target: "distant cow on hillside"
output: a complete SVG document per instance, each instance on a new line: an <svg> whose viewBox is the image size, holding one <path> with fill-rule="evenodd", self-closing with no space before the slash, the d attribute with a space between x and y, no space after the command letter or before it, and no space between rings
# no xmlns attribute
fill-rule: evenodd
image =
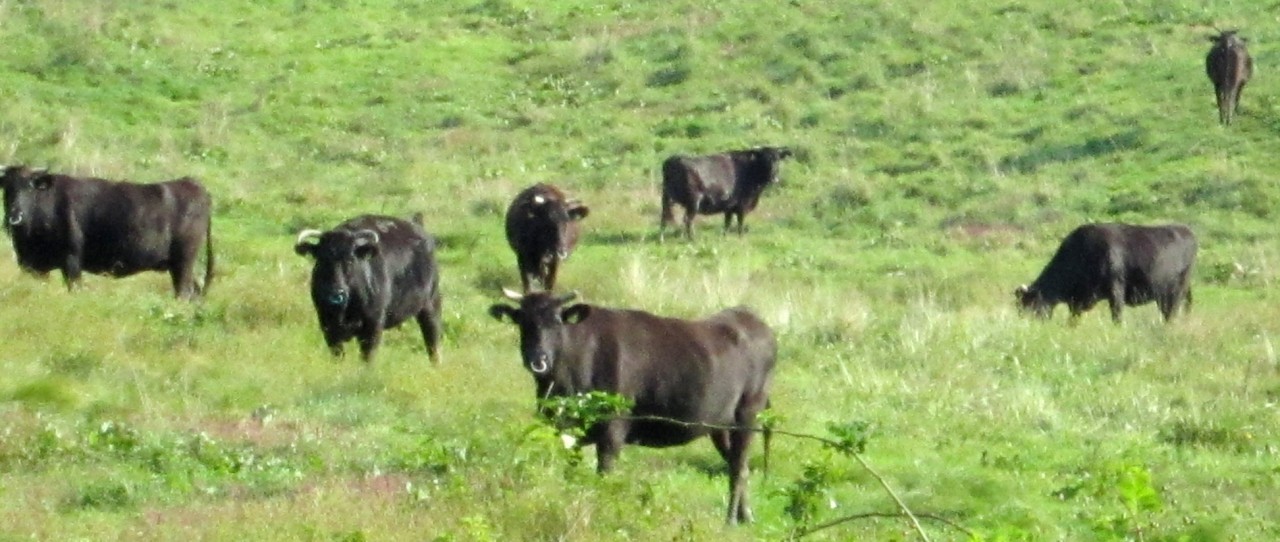
<svg viewBox="0 0 1280 542"><path fill-rule="evenodd" d="M755 208L764 189L777 180L780 161L794 155L790 149L783 147L762 147L703 156L672 156L664 162L661 206L660 235L665 232L667 224L674 220L672 205L677 204L684 208L684 227L686 236L692 240L692 223L697 214L724 214L724 228L727 233L736 216L739 234L743 234L743 216Z"/></svg>
<svg viewBox="0 0 1280 542"><path fill-rule="evenodd" d="M298 235L294 250L300 255L310 256L316 261L311 276L311 295L325 341L335 356L342 356L344 342L357 338L364 361L371 362L380 343L383 330L396 327L411 316L415 318L423 335L429 358L437 362L441 330L441 299L434 238L424 231L420 214L412 222L387 216L363 215L351 219L326 232L308 229Z"/></svg>
<svg viewBox="0 0 1280 542"><path fill-rule="evenodd" d="M201 247L205 250L204 290L210 286L214 269L211 228L211 197L199 182L189 178L151 184L139 184L55 174L22 166L4 167L0 185L4 193L5 228L10 236L20 267L40 275L59 269L69 290L85 272L122 277L145 271L169 272L176 297L191 300L203 292L196 280L195 269Z"/></svg>
<svg viewBox="0 0 1280 542"><path fill-rule="evenodd" d="M1229 30L1207 37L1214 44L1206 56L1206 73L1214 85L1219 113L1220 122L1225 125L1231 124L1234 114L1238 111L1240 96L1253 71L1253 62L1246 48L1247 40L1237 35L1237 30Z"/></svg>
<svg viewBox="0 0 1280 542"><path fill-rule="evenodd" d="M561 190L550 184L539 183L525 189L516 196L510 205L506 215L505 226L508 243L516 255L524 291L529 293L532 281L537 280L545 290L553 290L560 263L570 256L576 245L579 235L579 221L589 215L589 208L575 200L568 199Z"/></svg>
<svg viewBox="0 0 1280 542"><path fill-rule="evenodd" d="M522 295L508 291L504 292L520 305L494 304L489 313L500 321L504 316L519 327L522 363L535 379L537 398L570 396L599 390L619 395L634 401L630 415L602 421L587 430L586 441L596 446L600 474L609 471L623 444L632 443L650 447L680 446L706 434L728 465L730 478L727 522L751 521L746 488L749 443L753 440L757 414L767 407L778 347L771 328L747 308L731 308L697 321L669 318L634 310L619 310L584 304L565 305L575 294L556 296L546 291ZM643 417L668 418L689 424L675 424Z"/></svg>
<svg viewBox="0 0 1280 542"><path fill-rule="evenodd" d="M1019 307L1042 317L1049 317L1056 303L1068 304L1073 323L1100 300L1108 300L1113 320L1119 323L1123 305L1137 306L1155 300L1166 322L1171 318L1180 306L1189 307L1192 300L1190 277L1197 253L1197 239L1186 225L1143 226L1120 224L1089 224L1078 227L1067 236L1040 275L1030 286L1020 286L1015 293Z"/></svg>

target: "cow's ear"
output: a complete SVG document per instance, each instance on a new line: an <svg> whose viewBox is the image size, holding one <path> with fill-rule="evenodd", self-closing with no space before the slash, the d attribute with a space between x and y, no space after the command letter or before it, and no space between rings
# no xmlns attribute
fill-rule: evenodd
<svg viewBox="0 0 1280 542"><path fill-rule="evenodd" d="M502 321L504 316L514 323L518 321L519 314L519 310L506 304L494 304L489 309L489 314L497 320Z"/></svg>
<svg viewBox="0 0 1280 542"><path fill-rule="evenodd" d="M299 242L295 244L294 251L301 256L314 256L314 251L317 244L306 242Z"/></svg>
<svg viewBox="0 0 1280 542"><path fill-rule="evenodd" d="M40 175L33 180L33 185L35 189L40 190L46 190L50 188L53 184L53 180L51 176L46 174L47 175Z"/></svg>
<svg viewBox="0 0 1280 542"><path fill-rule="evenodd" d="M576 304L562 310L561 315L561 320L566 323L575 324L587 318L591 310L589 306L585 304Z"/></svg>
<svg viewBox="0 0 1280 542"><path fill-rule="evenodd" d="M379 249L377 244L372 243L368 244L363 244L357 245L354 249L354 253L357 258L363 259L367 259L371 258L377 254Z"/></svg>
<svg viewBox="0 0 1280 542"><path fill-rule="evenodd" d="M568 210L568 216L573 220L580 220L587 217L590 211L588 206L583 205L580 205L573 207Z"/></svg>

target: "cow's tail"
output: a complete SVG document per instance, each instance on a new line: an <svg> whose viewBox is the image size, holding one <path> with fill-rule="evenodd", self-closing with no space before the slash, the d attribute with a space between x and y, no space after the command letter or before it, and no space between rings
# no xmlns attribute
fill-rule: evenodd
<svg viewBox="0 0 1280 542"><path fill-rule="evenodd" d="M206 223L206 245L205 272L204 283L201 291L202 295L207 293L211 285L214 276L215 260L213 249L212 220L212 213L210 213Z"/></svg>
<svg viewBox="0 0 1280 542"><path fill-rule="evenodd" d="M662 185L661 211L659 228L660 232L665 229L666 225L674 221L673 208L674 192L682 181L681 177L684 173L683 165L677 157L670 157L663 163L662 174L663 178Z"/></svg>

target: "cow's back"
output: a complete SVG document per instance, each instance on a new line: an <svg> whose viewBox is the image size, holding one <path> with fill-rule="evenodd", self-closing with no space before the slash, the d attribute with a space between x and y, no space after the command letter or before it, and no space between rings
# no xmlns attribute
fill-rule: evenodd
<svg viewBox="0 0 1280 542"><path fill-rule="evenodd" d="M1179 224L1157 226L1117 225L1117 236L1124 246L1124 255L1127 267L1143 275L1153 282L1159 282L1176 279L1185 274L1194 263L1198 246L1196 237L1189 227Z"/></svg>

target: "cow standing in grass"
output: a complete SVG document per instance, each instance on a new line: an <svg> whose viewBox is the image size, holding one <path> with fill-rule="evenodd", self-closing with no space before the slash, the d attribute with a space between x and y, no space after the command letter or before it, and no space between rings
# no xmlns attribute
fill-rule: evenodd
<svg viewBox="0 0 1280 542"><path fill-rule="evenodd" d="M211 197L199 182L190 178L150 184L138 184L56 174L21 166L4 167L0 185L4 193L5 228L11 238L20 268L42 275L59 269L68 288L72 288L86 272L122 277L145 271L169 272L176 297L192 300L210 286L214 270L211 227ZM205 253L203 288L196 282L196 264L202 247Z"/></svg>
<svg viewBox="0 0 1280 542"><path fill-rule="evenodd" d="M1206 57L1206 73L1214 85L1221 124L1230 125L1234 114L1238 112L1240 96L1253 71L1253 62L1246 48L1246 40L1238 35L1236 30L1227 30L1207 38L1214 43Z"/></svg>
<svg viewBox="0 0 1280 542"><path fill-rule="evenodd" d="M692 224L697 214L724 214L724 232L728 231L735 217L737 221L737 232L740 236L744 232L743 216L756 208L764 188L777 181L780 161L792 156L792 151L784 147L761 147L703 156L673 156L664 161L661 205L660 236L664 233L668 224L674 221L673 204L684 208L684 228L686 237L692 239Z"/></svg>
<svg viewBox="0 0 1280 542"><path fill-rule="evenodd" d="M747 308L731 308L700 320L686 320L657 316L640 311L613 309L584 304L565 305L575 294L557 296L545 291L524 295L506 291L520 305L494 304L489 313L499 320L506 318L519 327L521 356L525 367L533 376L539 398L601 391L619 395L634 402L630 414L599 423L587 430L586 442L596 445L599 473L609 472L622 446L628 442L650 447L677 446L707 434L730 469L728 523L752 520L747 497L748 448L753 438L757 415L767 406L778 346L771 328ZM658 417L685 422L680 424L643 418Z"/></svg>
<svg viewBox="0 0 1280 542"><path fill-rule="evenodd" d="M1089 224L1078 227L1067 236L1035 282L1017 289L1015 295L1020 308L1047 318L1058 303L1067 303L1073 323L1100 300L1108 300L1113 320L1119 323L1123 305L1135 306L1155 301L1167 322L1180 307L1189 307L1192 300L1190 277L1197 253L1197 238L1186 225L1142 226L1123 224Z"/></svg>
<svg viewBox="0 0 1280 542"><path fill-rule="evenodd" d="M417 215L412 222L386 216L363 215L349 220L326 232L310 229L299 233L295 246L296 253L315 259L311 280L311 295L325 341L335 356L342 356L345 341L357 338L364 361L371 362L385 329L396 327L411 316L416 319L422 333L430 360L438 362L441 327L441 299L438 270L435 260L435 239L423 230L421 215Z"/></svg>
<svg viewBox="0 0 1280 542"><path fill-rule="evenodd" d="M553 290L560 263L568 258L576 246L579 235L579 222L589 214L589 208L577 201L569 199L561 190L550 184L539 183L522 191L514 198L507 211L505 223L506 235L509 245L515 253L524 291L529 292L535 280L546 290Z"/></svg>

